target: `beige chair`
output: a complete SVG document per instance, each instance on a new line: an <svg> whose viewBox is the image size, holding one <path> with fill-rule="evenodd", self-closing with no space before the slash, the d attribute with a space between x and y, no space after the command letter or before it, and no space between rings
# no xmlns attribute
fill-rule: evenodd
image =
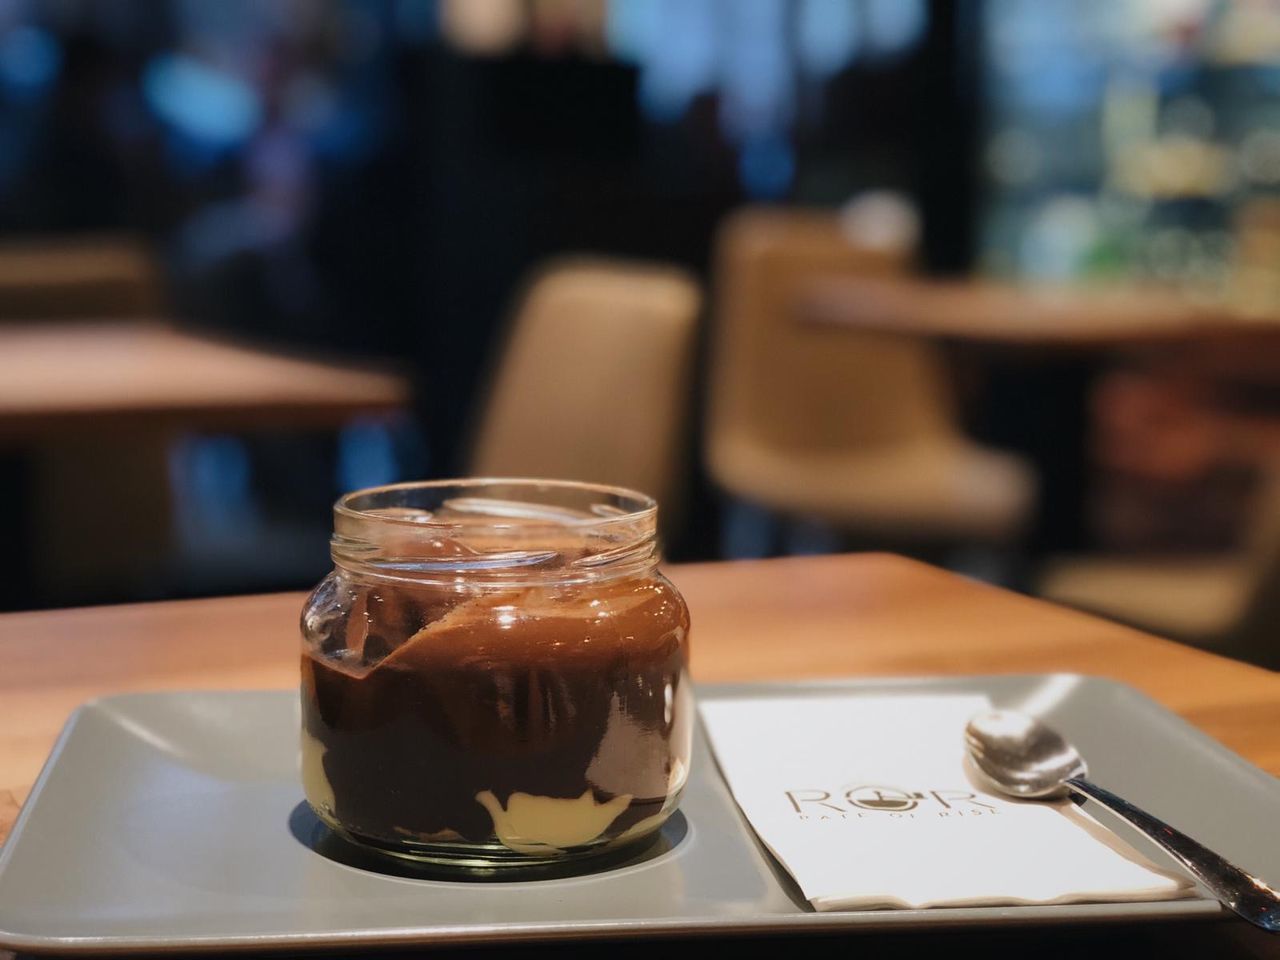
<svg viewBox="0 0 1280 960"><path fill-rule="evenodd" d="M976 445L955 426L945 364L936 349L917 340L826 328L803 322L796 309L798 293L809 278L832 275L873 277L905 272L909 251L861 248L850 241L835 214L765 207L737 212L720 229L716 264L716 317L711 356L711 390L706 452L710 474L730 494L793 517L817 519L870 540L892 544L1014 540L1027 519L1035 495L1032 473L1020 458Z"/></svg>
<svg viewBox="0 0 1280 960"><path fill-rule="evenodd" d="M1280 532L1280 463L1265 473L1254 502L1244 544L1238 552L1224 555L1155 557L1091 556L1057 558L1047 566L1036 591L1044 598L1115 619L1146 630L1280 667Z"/></svg>
<svg viewBox="0 0 1280 960"><path fill-rule="evenodd" d="M153 317L162 311L163 300L159 272L151 256L140 242L128 236L53 237L0 244L0 320L91 319Z"/></svg>
<svg viewBox="0 0 1280 960"><path fill-rule="evenodd" d="M471 469L475 475L565 478L623 485L649 493L660 501L666 530L679 513L697 320L702 299L696 283L682 271L662 266L587 259L557 262L537 275L522 299L497 369L472 450Z"/></svg>

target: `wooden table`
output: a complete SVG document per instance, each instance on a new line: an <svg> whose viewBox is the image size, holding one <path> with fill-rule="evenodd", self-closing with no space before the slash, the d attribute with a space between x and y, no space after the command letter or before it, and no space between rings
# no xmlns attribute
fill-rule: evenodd
<svg viewBox="0 0 1280 960"><path fill-rule="evenodd" d="M844 676L1083 672L1113 677L1139 688L1262 768L1280 773L1280 676L974 582L896 556L870 554L679 566L668 571L688 598L693 617L692 654L695 679L706 682ZM0 836L7 832L69 712L88 698L125 691L212 688L287 688L297 685L298 621L302 593L0 615L0 705ZM1158 948L1164 956L1176 955L1187 943L1231 948L1250 956L1257 938L1241 924L1209 924L1188 935L1185 930L1063 934L1078 947L1080 937L1105 936L1107 945L1131 935L1143 949ZM877 941L901 957L901 938Z"/></svg>
<svg viewBox="0 0 1280 960"><path fill-rule="evenodd" d="M815 279L796 296L794 320L825 336L856 333L929 339L949 347L965 393L984 395L976 419L984 440L1020 451L1034 460L1040 479L1042 508L1027 543L1035 555L1089 550L1090 428L1089 395L1102 364L1117 360L1195 377L1272 382L1280 365L1280 317L1274 313L1250 313L1229 305L1198 302L1166 288L1136 285L1073 285L966 280L829 276Z"/></svg>
<svg viewBox="0 0 1280 960"><path fill-rule="evenodd" d="M840 676L1079 672L1109 676L1139 688L1263 769L1280 774L1280 675L1159 639L1095 618L976 583L901 557L871 554L677 566L669 571L689 601L694 621L693 671L699 682ZM302 593L0 615L0 703L4 704L0 743L0 834L7 828L69 713L85 699L130 690L293 687L297 684L298 624Z"/></svg>
<svg viewBox="0 0 1280 960"><path fill-rule="evenodd" d="M388 415L407 408L411 393L407 379L391 373L262 351L226 340L191 334L154 322L103 321L0 325L0 447L23 449L33 469L31 510L38 514L40 535L30 547L34 586L54 582L64 589L127 591L163 570L172 541L168 486L169 455L173 437L180 432L340 427L355 416Z"/></svg>
<svg viewBox="0 0 1280 960"><path fill-rule="evenodd" d="M1195 302L1175 292L1155 287L1022 284L972 279L954 281L865 277L826 277L808 283L796 306L801 320L814 325L993 345L1085 349L1144 347L1249 338L1280 342L1280 319L1273 315L1252 315L1227 306Z"/></svg>
<svg viewBox="0 0 1280 960"><path fill-rule="evenodd" d="M388 373L270 353L223 340L186 333L158 323L134 322L67 323L51 324L0 324L0 440L47 438L55 431L85 433L142 426L175 425L188 429L258 429L266 426L335 425L362 413L384 413L405 407L410 397L406 380Z"/></svg>

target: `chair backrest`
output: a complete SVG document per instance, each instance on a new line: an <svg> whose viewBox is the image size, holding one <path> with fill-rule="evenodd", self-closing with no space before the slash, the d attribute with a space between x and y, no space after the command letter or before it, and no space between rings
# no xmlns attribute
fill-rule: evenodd
<svg viewBox="0 0 1280 960"><path fill-rule="evenodd" d="M835 213L782 208L746 208L727 218L718 235L715 269L715 320L711 349L711 392L707 441L711 448L710 467L716 473L714 448L721 438L795 451L832 452L952 432L944 363L935 348L915 340L821 327L803 321L796 306L805 284L816 277L873 277L903 273L909 265L911 250L866 249L851 241Z"/></svg>
<svg viewBox="0 0 1280 960"><path fill-rule="evenodd" d="M690 387L701 294L694 280L679 270L663 266L599 260L570 260L554 263L535 277L521 301L495 373L472 449L471 470L475 475L517 475L611 483L638 489L657 498L667 523L679 513L684 448L690 408Z"/></svg>

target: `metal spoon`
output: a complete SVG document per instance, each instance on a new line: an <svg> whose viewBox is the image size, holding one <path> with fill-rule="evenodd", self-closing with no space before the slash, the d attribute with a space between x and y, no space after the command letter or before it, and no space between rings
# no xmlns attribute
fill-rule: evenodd
<svg viewBox="0 0 1280 960"><path fill-rule="evenodd" d="M980 772L1001 792L1018 798L1052 798L1074 791L1105 806L1152 839L1178 860L1226 906L1248 921L1270 932L1280 932L1280 893L1162 821L1086 779L1087 766L1077 749L1051 728L1032 717L1015 711L999 710L973 716L965 728L968 752Z"/></svg>

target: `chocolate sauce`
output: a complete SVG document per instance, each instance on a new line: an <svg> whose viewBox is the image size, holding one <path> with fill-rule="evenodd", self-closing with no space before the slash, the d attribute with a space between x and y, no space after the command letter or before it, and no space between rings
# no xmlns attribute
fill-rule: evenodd
<svg viewBox="0 0 1280 960"><path fill-rule="evenodd" d="M674 807L687 772L693 706L687 671L688 610L672 586L659 576L580 584L451 592L409 584L346 586L340 615L318 621L305 633L302 666L304 770L309 800L322 817L356 839L388 846L500 841L516 853L554 853L636 837L654 830Z"/></svg>

